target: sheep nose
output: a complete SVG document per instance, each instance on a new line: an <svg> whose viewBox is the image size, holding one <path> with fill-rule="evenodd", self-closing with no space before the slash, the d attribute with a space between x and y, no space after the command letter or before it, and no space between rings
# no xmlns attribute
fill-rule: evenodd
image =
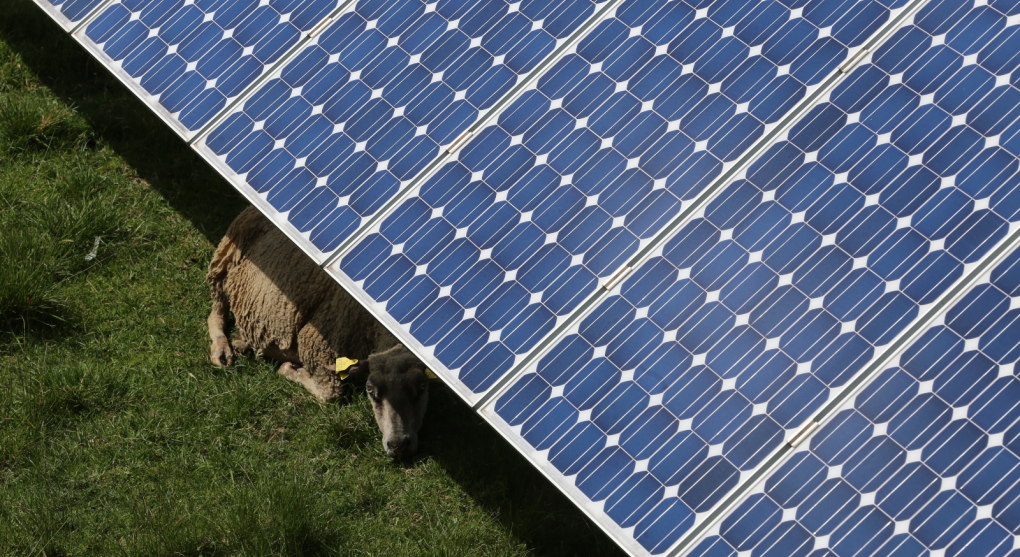
<svg viewBox="0 0 1020 557"><path fill-rule="evenodd" d="M399 439L392 439L387 442L387 450L391 456L399 458L401 457L410 456L410 448L411 442L409 437L404 437Z"/></svg>

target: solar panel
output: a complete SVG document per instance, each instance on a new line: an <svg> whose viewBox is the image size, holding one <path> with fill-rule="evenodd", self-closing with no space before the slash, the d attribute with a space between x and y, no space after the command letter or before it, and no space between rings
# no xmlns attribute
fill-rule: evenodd
<svg viewBox="0 0 1020 557"><path fill-rule="evenodd" d="M491 409L505 433L566 488L610 519L618 536L633 536L645 549L657 554L707 518L708 514L822 407L1008 234L1020 219L1017 130L1020 122L1005 104L1020 93L985 67L993 58L967 63L960 51L977 53L974 18L942 20L948 2L928 6L840 85L747 170L670 239L496 400Z"/></svg>
<svg viewBox="0 0 1020 557"><path fill-rule="evenodd" d="M880 373L762 483L688 555L692 557L720 557L746 554L793 557L824 549L838 555L927 555L1004 556L1020 546L1020 505L1020 388L1015 363L1020 354L1020 249L987 274L915 341L898 355L898 361Z"/></svg>
<svg viewBox="0 0 1020 557"><path fill-rule="evenodd" d="M589 0L564 0L560 2L505 2L427 3L417 0L360 2L340 17L203 140L200 148L241 186L262 197L270 213L283 213L277 222L293 228L306 251L321 262L371 216L383 206L517 84L525 80L538 64L594 13L597 4Z"/></svg>
<svg viewBox="0 0 1020 557"><path fill-rule="evenodd" d="M825 547L838 555L1005 552L1020 524L1011 505L1020 495L1010 433L1016 406L1012 362L1020 356L1016 311L1018 254L977 280L1017 237L1020 216L1020 5L1011 0L934 0L907 5L907 0L709 1L596 0L447 2L409 0L35 0L374 314L623 547L635 555L797 555ZM823 421L844 408L791 458L786 447L813 421ZM874 374L918 337L891 369ZM944 305L957 304L923 333Z"/></svg>
<svg viewBox="0 0 1020 557"><path fill-rule="evenodd" d="M59 24L67 31L74 29L77 25L87 18L87 16L107 0L35 0L37 5L43 9Z"/></svg>
<svg viewBox="0 0 1020 557"><path fill-rule="evenodd" d="M841 11L832 8L792 9L775 2L741 5L722 3L699 9L684 2L624 1L568 54L442 167L340 260L334 272L369 303L384 304L388 315L413 338L405 339L440 362L437 369L474 401L497 382L619 268L736 161L846 58L849 47L861 45L889 16L889 8L873 2L854 2Z"/></svg>
<svg viewBox="0 0 1020 557"><path fill-rule="evenodd" d="M163 120L188 140L297 44L302 36L341 4L343 0L120 0L110 4L75 34L76 38L161 116Z"/></svg>

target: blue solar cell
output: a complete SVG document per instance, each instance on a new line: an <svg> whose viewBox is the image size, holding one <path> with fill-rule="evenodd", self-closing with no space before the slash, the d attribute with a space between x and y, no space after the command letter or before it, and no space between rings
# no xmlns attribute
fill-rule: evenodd
<svg viewBox="0 0 1020 557"><path fill-rule="evenodd" d="M82 37L111 60L117 70L138 86L148 100L162 108L186 136L192 135L222 110L298 42L301 32L309 30L341 4L338 0L314 0L254 2L186 2L178 0L142 0L134 2L113 3L82 31Z"/></svg>
<svg viewBox="0 0 1020 557"><path fill-rule="evenodd" d="M676 418L669 412L661 408L647 408L642 411L640 416L634 420L621 434L621 445L630 454L640 455L644 458L648 458L662 447L665 442L671 435L671 430L675 428Z"/></svg>
<svg viewBox="0 0 1020 557"><path fill-rule="evenodd" d="M888 479L888 474L905 463L906 451L890 439L886 437L871 437L860 450L852 455L843 465L843 479L859 492L873 492Z"/></svg>
<svg viewBox="0 0 1020 557"><path fill-rule="evenodd" d="M834 478L825 481L811 494L807 497L802 505L803 511L799 507L797 515L799 524L816 536L826 536L832 533L833 529L847 518L854 510L858 503L859 497L858 493L846 483Z"/></svg>
<svg viewBox="0 0 1020 557"><path fill-rule="evenodd" d="M829 543L833 551L838 555L852 554L856 553L865 554L879 550L894 533L894 523L880 511L874 508L862 508L856 510L831 536Z"/></svg>
<svg viewBox="0 0 1020 557"><path fill-rule="evenodd" d="M1000 496L1005 488L1014 484L1020 479L1020 459L1005 447L996 447L979 455L958 477L958 488L962 494L979 506L990 504Z"/></svg>
<svg viewBox="0 0 1020 557"><path fill-rule="evenodd" d="M767 479L765 489L771 499L785 509L797 507L826 478L826 465L816 457L808 453L799 453L786 462L781 469Z"/></svg>
<svg viewBox="0 0 1020 557"><path fill-rule="evenodd" d="M990 359L983 355L973 354L966 358L961 358L954 364L959 366L957 373L951 376L938 379L934 387L936 393L944 400L955 407L965 406L971 403L977 395L986 389L996 376L998 367Z"/></svg>
<svg viewBox="0 0 1020 557"><path fill-rule="evenodd" d="M981 336L987 330L989 326L1001 317L1009 307L1009 296L990 284L971 290L962 301L947 314L946 325L957 334L964 338L972 338Z"/></svg>
<svg viewBox="0 0 1020 557"><path fill-rule="evenodd" d="M952 410L951 406L933 394L927 396L920 396L911 400L891 418L888 427L888 435L900 445L908 450L916 449L926 445L930 438L950 421Z"/></svg>
<svg viewBox="0 0 1020 557"><path fill-rule="evenodd" d="M576 422L576 410L567 403L562 400L548 403L536 411L523 426L522 435L536 446L540 446L543 450L550 447L557 440Z"/></svg>
<svg viewBox="0 0 1020 557"><path fill-rule="evenodd" d="M772 501L761 495L753 497L754 502L750 504L746 513L741 515L732 515L723 521L720 528L720 534L728 543L739 551L755 546L766 534L781 521L782 509Z"/></svg>
<svg viewBox="0 0 1020 557"><path fill-rule="evenodd" d="M986 436L983 431L971 422L963 420L957 420L952 422L945 428L923 449L922 456L926 466L942 477L954 477L973 461L985 448Z"/></svg>
<svg viewBox="0 0 1020 557"><path fill-rule="evenodd" d="M1020 416L1020 408L1016 407L1014 400L1020 393L1020 384L1016 384L1010 377L1000 377L995 381L977 397L967 413L973 422L986 431L993 433L1001 433ZM1007 342L1014 346L1017 336L1008 334L1014 331L1005 331L1001 330L996 332L996 336L1002 337L1004 332L1008 337ZM1003 361L991 354L986 354L995 361Z"/></svg>
<svg viewBox="0 0 1020 557"><path fill-rule="evenodd" d="M638 523L634 533L635 540L651 552L662 553L680 537L690 526L694 520L694 513L676 497L668 497L663 499Z"/></svg>
<svg viewBox="0 0 1020 557"><path fill-rule="evenodd" d="M269 81L205 139L207 145L231 170L247 179L282 156L292 168L307 168L316 178L316 190L304 193L338 209L288 218L323 255L333 251L369 216L375 213L440 154L440 146L450 144L540 63L558 43L579 27L594 11L596 2L589 0L558 3L554 6L492 2L467 6L425 3L419 0L372 2L365 0L341 16L282 69L278 77ZM446 221L454 226L481 221L486 225L472 227L469 241L499 250L498 264L511 265L536 246L538 229L553 215L535 214L535 224L511 231L519 214L495 207L486 212L487 205L470 194L485 194L476 186L463 190L472 173L444 173L448 181L422 192L425 200L446 202ZM524 180L533 162L521 148L499 164L497 176L508 184ZM462 151L463 160L491 161L499 139L490 135ZM287 183L266 178L260 187L270 198ZM252 141L267 147L238 157ZM517 345L529 345L529 335L515 337ZM437 255L431 252L420 257L427 263Z"/></svg>
<svg viewBox="0 0 1020 557"><path fill-rule="evenodd" d="M832 421L841 423L842 427L835 431L831 431L827 434L816 435L811 441L813 453L829 466L841 466L855 451L865 444L874 432L871 424L859 414L845 413L843 415L834 417Z"/></svg>
<svg viewBox="0 0 1020 557"><path fill-rule="evenodd" d="M603 500L613 492L633 474L633 464L620 447L607 447L587 463L578 473L577 484L578 488L593 500L599 501Z"/></svg>
<svg viewBox="0 0 1020 557"><path fill-rule="evenodd" d="M889 369L882 373L869 383L858 397L858 404L857 409L863 416L876 423L884 423L889 421L898 407L911 398L912 379L908 374L896 369Z"/></svg>
<svg viewBox="0 0 1020 557"><path fill-rule="evenodd" d="M563 436L550 450L550 460L562 473L571 475L575 474L595 456L603 447L604 435L592 424L586 423L576 425Z"/></svg>
<svg viewBox="0 0 1020 557"><path fill-rule="evenodd" d="M718 534L706 537L691 554L724 554L724 550L765 554L774 539L793 528L806 528L814 534L805 541L814 548L827 547L840 554L923 555L944 549L947 555L1007 555L1015 547L1014 534L1020 530L1020 455L1020 426L1014 425L1020 417L1020 384L1013 372L1017 355L999 359L983 350L991 338L1001 339L1005 325L1013 319L1009 311L993 309L1010 303L1009 283L1003 280L1017 264L1020 250L1016 250L991 271L987 282L976 285L949 309L942 324L933 325L899 356L899 365L878 375L800 449L766 479L763 494L749 496L724 519ZM775 506L797 512L783 512L780 520L760 518L761 530L755 530L748 544L730 534L727 525ZM1010 346L1020 346L1020 335L1009 335ZM828 523L838 523L832 530L824 528Z"/></svg>
<svg viewBox="0 0 1020 557"><path fill-rule="evenodd" d="M705 366L693 366L679 376L677 380L673 381L663 394L663 405L681 419L690 419L700 411L718 392L721 387L721 380Z"/></svg>

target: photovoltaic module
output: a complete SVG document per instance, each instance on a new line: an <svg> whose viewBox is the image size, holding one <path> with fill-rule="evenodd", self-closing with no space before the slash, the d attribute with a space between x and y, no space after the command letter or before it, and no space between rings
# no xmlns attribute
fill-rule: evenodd
<svg viewBox="0 0 1020 557"><path fill-rule="evenodd" d="M1007 555L1020 544L1020 325L1020 3L1009 0L804 0L697 1L603 0L446 2L313 0L36 0L38 4L370 311L631 555L749 556Z"/></svg>

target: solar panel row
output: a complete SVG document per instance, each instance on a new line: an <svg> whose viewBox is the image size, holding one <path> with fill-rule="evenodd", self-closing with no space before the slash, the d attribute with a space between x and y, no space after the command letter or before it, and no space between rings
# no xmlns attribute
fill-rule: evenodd
<svg viewBox="0 0 1020 557"><path fill-rule="evenodd" d="M889 9L872 1L854 2L838 10L838 3L818 2L794 9L772 1L752 4L718 3L700 9L687 3L629 0L616 7L615 16L605 20L487 127L388 216L379 228L342 257L336 272L370 301L385 306L387 313L462 386L469 399L487 391L629 259L784 116L846 58L849 47L859 45L888 18Z"/></svg>
<svg viewBox="0 0 1020 557"><path fill-rule="evenodd" d="M1015 65L1003 64L1003 25L982 34L978 16L990 11L1004 24L1007 15L970 3L942 2L931 4L844 81L748 170L745 178L734 182L623 283L621 289L587 314L573 333L565 337L498 399L492 408L535 459L548 462L565 483L595 504L621 529L636 528L634 535L647 550L660 552L701 521L711 510L917 318L921 310L938 300L965 272L1003 240L1019 219L1020 92L1007 79Z"/></svg>
<svg viewBox="0 0 1020 557"><path fill-rule="evenodd" d="M541 61L594 13L597 4L589 0L573 0L557 3L496 1L427 3L417 0L358 3L352 11L344 14L203 140L202 145L245 185L253 190L302 237L307 251L320 262L391 199L516 85L525 80Z"/></svg>

